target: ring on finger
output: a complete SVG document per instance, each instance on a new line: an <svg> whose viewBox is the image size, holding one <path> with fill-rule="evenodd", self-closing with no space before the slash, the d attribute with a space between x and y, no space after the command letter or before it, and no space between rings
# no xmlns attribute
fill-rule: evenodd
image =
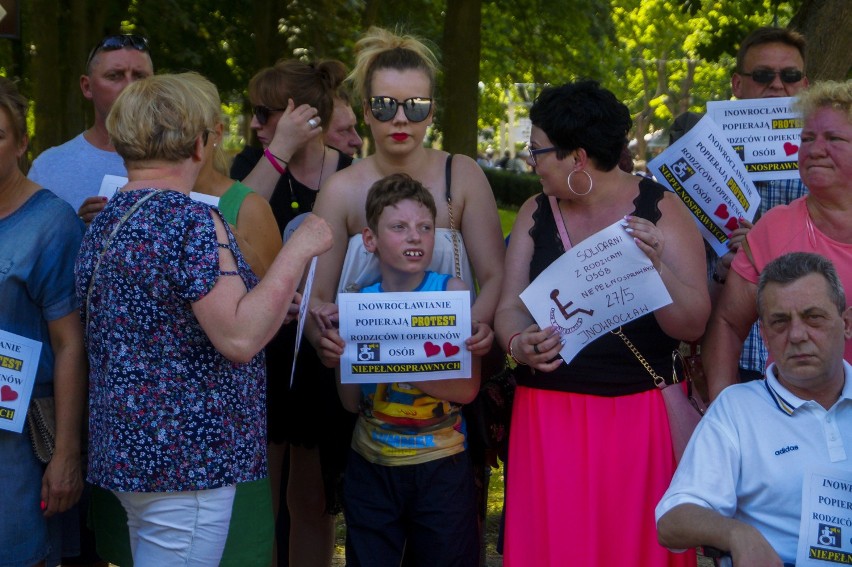
<svg viewBox="0 0 852 567"><path fill-rule="evenodd" d="M308 124L312 127L310 128L317 128L319 124L318 120L316 118L312 118L308 120Z"/></svg>
<svg viewBox="0 0 852 567"><path fill-rule="evenodd" d="M533 347L534 352L537 354L541 354L541 352L539 349L537 344L534 344Z"/></svg>

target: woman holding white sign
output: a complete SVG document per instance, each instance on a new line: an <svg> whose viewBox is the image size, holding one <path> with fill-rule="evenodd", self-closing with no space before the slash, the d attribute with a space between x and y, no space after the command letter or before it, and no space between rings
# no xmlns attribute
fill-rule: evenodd
<svg viewBox="0 0 852 567"><path fill-rule="evenodd" d="M756 296L758 279L764 266L772 260L786 253L795 251L814 252L829 258L837 268L842 282L847 289L852 288L852 170L852 81L839 82L826 81L814 84L800 93L796 106L801 111L804 121L798 155L800 177L810 193L785 205L774 207L762 217L748 234L735 257L720 299L714 310L705 340L703 354L711 399L715 398L726 386L737 382L737 360L749 328L757 318ZM852 361L852 342L847 341L845 360Z"/></svg>
<svg viewBox="0 0 852 567"><path fill-rule="evenodd" d="M505 565L617 565L626 559L648 565L695 565L694 554L674 555L657 544L652 510L668 485L676 466L664 400L649 372L632 351L638 352L658 375L672 376L672 352L681 341L700 338L710 310L706 281L702 238L682 201L651 180L625 173L616 166L631 123L628 109L609 92L590 80L544 89L529 112L532 123L529 162L540 177L544 193L529 199L520 209L510 240L502 292L494 324L498 338L518 364L518 385L513 409L507 491ZM566 365L559 356L563 340L583 306L581 297L559 297L558 290L541 300L554 302L552 325L541 330L518 296L541 272L568 249L621 220L625 232L654 265L673 300L671 304L623 325L620 329L633 346L632 350L621 337L604 331ZM630 294L629 284L606 287L618 270L618 258L600 252L595 270L580 275L593 288L597 283L621 305Z"/></svg>

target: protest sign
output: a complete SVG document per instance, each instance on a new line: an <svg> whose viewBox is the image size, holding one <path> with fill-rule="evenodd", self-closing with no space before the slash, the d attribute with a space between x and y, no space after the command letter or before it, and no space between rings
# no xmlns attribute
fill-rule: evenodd
<svg viewBox="0 0 852 567"><path fill-rule="evenodd" d="M11 333L0 330L0 429L16 432L22 432L35 381L42 343Z"/></svg>
<svg viewBox="0 0 852 567"><path fill-rule="evenodd" d="M648 164L648 168L658 181L676 193L692 213L704 238L720 257L728 252L727 243L731 232L739 227L739 217L751 221L757 213L760 197L741 160L729 145L723 133L709 116L704 116L696 125Z"/></svg>
<svg viewBox="0 0 852 567"><path fill-rule="evenodd" d="M798 153L802 123L801 117L791 109L793 97L726 101L711 101L707 103L707 114L721 129L730 144L740 157L753 181L763 181L777 179L799 179L798 164Z"/></svg>
<svg viewBox="0 0 852 567"><path fill-rule="evenodd" d="M560 353L566 363L570 362L583 347L606 333L672 302L670 295L650 260L625 231L621 220L580 242L547 267L519 296L541 329L554 325L565 341Z"/></svg>
<svg viewBox="0 0 852 567"><path fill-rule="evenodd" d="M342 293L338 295L340 334L346 344L341 361L341 382L349 383L414 382L428 380L468 378L472 375L471 355L463 342L471 335L470 295L468 291L433 292Z"/></svg>
<svg viewBox="0 0 852 567"><path fill-rule="evenodd" d="M797 554L795 566L801 567L852 564L852 470L824 466L820 467L815 466L807 468L803 477L801 518ZM843 450L842 443L834 449ZM841 458L845 460L845 452Z"/></svg>

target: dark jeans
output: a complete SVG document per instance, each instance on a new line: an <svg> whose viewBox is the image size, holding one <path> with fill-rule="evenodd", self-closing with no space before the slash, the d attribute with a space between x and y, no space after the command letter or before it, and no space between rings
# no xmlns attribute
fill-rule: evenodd
<svg viewBox="0 0 852 567"><path fill-rule="evenodd" d="M479 553L475 493L469 456L464 453L416 465L386 466L372 464L352 450L344 477L343 499L347 531L346 559L348 567L398 567L407 545L406 556L416 565L426 567L474 567L478 565Z"/></svg>

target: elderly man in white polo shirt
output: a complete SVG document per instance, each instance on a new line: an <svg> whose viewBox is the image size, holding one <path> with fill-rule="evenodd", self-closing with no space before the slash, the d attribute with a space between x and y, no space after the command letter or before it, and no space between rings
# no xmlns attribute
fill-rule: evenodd
<svg viewBox="0 0 852 567"><path fill-rule="evenodd" d="M704 545L730 551L734 565L790 565L795 564L800 523L803 475L807 466L824 465L852 471L852 367L843 360L845 341L852 338L852 308L847 308L842 286L830 261L812 253L791 253L769 262L759 280L757 300L762 332L772 360L764 380L734 385L724 390L701 421L692 438L670 486L656 509L659 543L674 550Z"/></svg>

